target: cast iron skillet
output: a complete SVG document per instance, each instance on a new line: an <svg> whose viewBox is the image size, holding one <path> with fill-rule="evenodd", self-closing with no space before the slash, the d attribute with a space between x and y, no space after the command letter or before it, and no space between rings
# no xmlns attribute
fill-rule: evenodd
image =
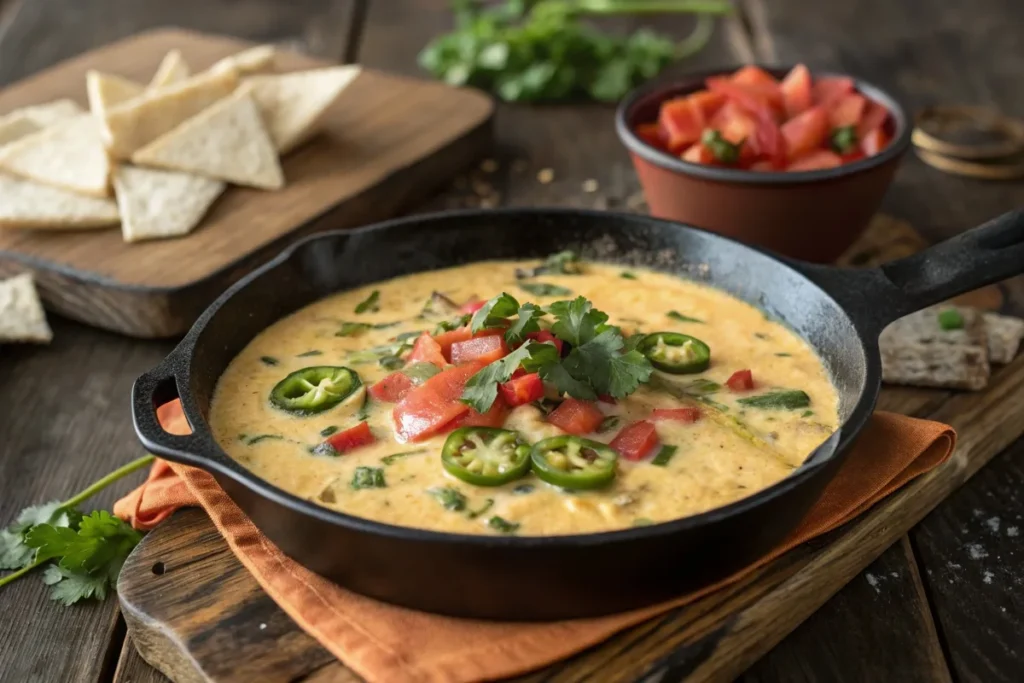
<svg viewBox="0 0 1024 683"><path fill-rule="evenodd" d="M609 614L653 603L714 582L758 558L792 532L829 481L874 407L881 382L876 338L886 324L915 310L1024 271L1024 211L1007 214L926 251L874 270L843 270L785 260L701 230L643 216L572 210L459 211L400 219L361 229L320 234L298 243L226 291L205 312L173 352L158 367L136 380L132 398L135 428L145 448L167 459L206 469L261 530L291 558L343 586L384 601L428 611L466 617L540 620ZM332 511L292 495L257 477L230 459L213 440L207 420L214 384L233 357L259 332L283 316L331 293L395 276L488 259L537 258L568 247L602 260L644 264L717 286L779 318L809 342L823 360L840 395L841 427L788 478L753 496L703 514L651 526L589 535L526 537L452 534L393 526ZM180 396L192 435L169 435L158 426L154 407Z"/></svg>

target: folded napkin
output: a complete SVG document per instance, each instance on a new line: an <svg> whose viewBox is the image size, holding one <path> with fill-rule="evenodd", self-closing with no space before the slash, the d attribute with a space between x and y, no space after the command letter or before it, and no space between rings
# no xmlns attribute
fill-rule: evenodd
<svg viewBox="0 0 1024 683"><path fill-rule="evenodd" d="M202 505L231 548L267 593L295 622L350 668L371 682L474 681L512 676L552 663L600 642L619 631L691 601L732 582L797 545L843 524L910 480L945 461L954 449L955 433L946 425L880 412L873 416L838 474L796 532L780 546L752 566L707 589L651 607L606 617L543 623L505 623L453 618L424 613L374 601L331 583L289 559L261 533L204 470L161 461L155 463L146 482L115 505L115 513L139 529L151 529L180 507ZM159 419L169 433L185 434L190 430L177 400L158 409Z"/></svg>

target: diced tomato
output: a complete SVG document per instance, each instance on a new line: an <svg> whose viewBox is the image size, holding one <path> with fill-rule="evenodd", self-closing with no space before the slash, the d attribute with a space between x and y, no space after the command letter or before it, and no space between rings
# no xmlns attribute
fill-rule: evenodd
<svg viewBox="0 0 1024 683"><path fill-rule="evenodd" d="M800 157L821 146L828 136L830 128L829 123L829 116L824 107L814 106L781 125L781 133L786 141L787 154L791 159Z"/></svg>
<svg viewBox="0 0 1024 683"><path fill-rule="evenodd" d="M459 312L465 314L474 314L486 304L486 300L480 300L475 298L466 302L459 308Z"/></svg>
<svg viewBox="0 0 1024 683"><path fill-rule="evenodd" d="M754 381L752 375L752 371L748 369L745 369L734 372L725 383L732 392L743 392L752 390L754 387Z"/></svg>
<svg viewBox="0 0 1024 683"><path fill-rule="evenodd" d="M638 421L624 427L609 444L622 457L628 460L635 461L641 460L653 450L658 444L658 436L654 424L648 421Z"/></svg>
<svg viewBox="0 0 1024 683"><path fill-rule="evenodd" d="M568 398L559 405L548 417L548 422L568 433L578 435L588 434L596 430L603 420L604 415L593 402L572 398Z"/></svg>
<svg viewBox="0 0 1024 683"><path fill-rule="evenodd" d="M688 96L688 98L691 102L702 114L705 120L709 120L726 103L726 97L721 93L704 90L700 90Z"/></svg>
<svg viewBox="0 0 1024 683"><path fill-rule="evenodd" d="M399 441L419 440L440 432L444 427L470 410L469 406L459 400L470 377L484 367L484 363L469 363L446 369L409 391L393 410L392 416L396 436Z"/></svg>
<svg viewBox="0 0 1024 683"><path fill-rule="evenodd" d="M752 65L747 65L737 70L732 76L731 80L735 83L742 85L763 86L777 86L778 83L774 77L759 67Z"/></svg>
<svg viewBox="0 0 1024 683"><path fill-rule="evenodd" d="M411 379L399 370L388 375L370 386L367 391L372 398L377 401L393 403L400 401L405 395L414 385Z"/></svg>
<svg viewBox="0 0 1024 683"><path fill-rule="evenodd" d="M661 105L659 115L659 123L668 148L672 153L677 153L700 139L705 123L704 115L700 108L687 96L666 101Z"/></svg>
<svg viewBox="0 0 1024 683"><path fill-rule="evenodd" d="M754 117L734 102L729 101L724 104L711 121L711 127L718 131L724 138L735 144L754 138L757 128L757 122Z"/></svg>
<svg viewBox="0 0 1024 683"><path fill-rule="evenodd" d="M507 355L509 350L502 336L498 335L473 338L469 340L453 344L451 348L450 357L452 364L459 365L469 362L491 363Z"/></svg>
<svg viewBox="0 0 1024 683"><path fill-rule="evenodd" d="M612 395L603 394L598 396L598 400L603 403L613 405L617 403L616 399Z"/></svg>
<svg viewBox="0 0 1024 683"><path fill-rule="evenodd" d="M805 171L832 168L842 165L842 159L835 153L825 150L816 150L794 161L785 169L789 171Z"/></svg>
<svg viewBox="0 0 1024 683"><path fill-rule="evenodd" d="M327 438L326 442L330 445L339 453L345 453L360 447L374 443L376 438L370 429L368 423L364 421L351 428L334 434Z"/></svg>
<svg viewBox="0 0 1024 683"><path fill-rule="evenodd" d="M754 139L750 143L755 154L766 156L777 168L783 168L787 161L787 142L779 127L771 117L760 117L757 129Z"/></svg>
<svg viewBox="0 0 1024 683"><path fill-rule="evenodd" d="M749 166L749 170L765 172L772 172L778 170L775 166L773 162L765 160L755 162Z"/></svg>
<svg viewBox="0 0 1024 683"><path fill-rule="evenodd" d="M832 128L839 128L849 126L857 126L863 116L867 103L866 98L858 93L851 93L841 97L833 103L829 110L829 120Z"/></svg>
<svg viewBox="0 0 1024 683"><path fill-rule="evenodd" d="M544 394L543 383L538 373L531 373L513 378L499 386L499 390L506 403L513 407L526 404L542 398Z"/></svg>
<svg viewBox="0 0 1024 683"><path fill-rule="evenodd" d="M503 329L490 328L482 330L474 335L471 333L469 325L445 332L434 336L434 340L440 345L442 354L445 359L451 360L451 348L453 344L466 341L475 338L505 334Z"/></svg>
<svg viewBox="0 0 1024 683"><path fill-rule="evenodd" d="M446 359L442 352L442 347L435 339L425 332L418 337L408 358L408 362L425 362L433 364L442 369L446 364Z"/></svg>
<svg viewBox="0 0 1024 683"><path fill-rule="evenodd" d="M482 414L472 409L443 427L439 431L444 432L453 430L457 428L471 426L494 427L501 427L504 423L509 411L508 404L498 395L488 412Z"/></svg>
<svg viewBox="0 0 1024 683"><path fill-rule="evenodd" d="M880 128L876 128L865 135L860 144L864 156L872 156L877 154L885 148L888 143L888 137L884 131Z"/></svg>
<svg viewBox="0 0 1024 683"><path fill-rule="evenodd" d="M813 102L812 87L812 78L809 70L804 64L797 64L781 82L780 87L783 96L786 113L790 117L796 116L812 106Z"/></svg>
<svg viewBox="0 0 1024 683"><path fill-rule="evenodd" d="M872 131L883 127L889 115L888 109L874 101L868 100L863 116L857 128L858 139L863 140Z"/></svg>
<svg viewBox="0 0 1024 683"><path fill-rule="evenodd" d="M666 141L662 137L660 125L657 122L651 123L638 124L634 130L635 134L646 143L658 149L667 149Z"/></svg>
<svg viewBox="0 0 1024 683"><path fill-rule="evenodd" d="M655 409L652 413L650 419L656 421L664 420L675 421L686 423L693 423L697 421L701 418L701 411L697 408L690 408L663 409Z"/></svg>
<svg viewBox="0 0 1024 683"><path fill-rule="evenodd" d="M865 158L864 153L859 149L855 149L847 153L840 155L843 164L847 164Z"/></svg>
<svg viewBox="0 0 1024 683"><path fill-rule="evenodd" d="M715 159L714 155L710 150L700 143L696 143L690 147L682 154L680 158L685 161L692 163L703 164L709 164L714 163Z"/></svg>
<svg viewBox="0 0 1024 683"><path fill-rule="evenodd" d="M723 94L727 98L735 102L741 107L759 118L764 117L774 120L785 114L785 107L781 91L778 86L750 85L737 84L728 77L709 77L705 82L709 90Z"/></svg>
<svg viewBox="0 0 1024 683"><path fill-rule="evenodd" d="M561 354L563 348L564 342L548 330L540 330L540 331L527 334L527 338L543 343L552 343L557 349L559 354Z"/></svg>
<svg viewBox="0 0 1024 683"><path fill-rule="evenodd" d="M813 83L812 90L815 102L822 105L828 106L834 101L854 91L854 83L852 79L848 77L823 77L816 79Z"/></svg>

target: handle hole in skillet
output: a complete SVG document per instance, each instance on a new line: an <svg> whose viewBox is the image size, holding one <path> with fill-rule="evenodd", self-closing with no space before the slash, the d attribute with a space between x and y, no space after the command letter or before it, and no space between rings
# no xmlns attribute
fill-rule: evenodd
<svg viewBox="0 0 1024 683"><path fill-rule="evenodd" d="M164 433L181 436L190 434L195 430L180 409L170 405L181 397L174 377L168 377L160 380L153 390L152 399L152 407L157 419L157 424Z"/></svg>

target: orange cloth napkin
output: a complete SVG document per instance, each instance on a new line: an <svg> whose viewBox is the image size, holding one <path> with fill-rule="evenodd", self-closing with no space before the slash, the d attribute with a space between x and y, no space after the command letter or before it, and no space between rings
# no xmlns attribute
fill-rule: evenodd
<svg viewBox="0 0 1024 683"><path fill-rule="evenodd" d="M505 623L452 618L414 611L374 601L335 585L289 559L259 532L206 471L157 460L146 482L115 505L115 513L140 529L150 529L181 507L201 505L228 542L229 546L273 600L303 628L346 665L371 682L474 681L512 676L552 663L600 642L619 631L675 607L681 606L737 579L788 550L847 521L915 477L944 462L953 451L956 435L949 426L881 412L873 416L838 474L803 523L784 544L752 566L703 591L651 607L606 617L547 623ZM157 410L162 424L170 433L188 433L189 427L176 400Z"/></svg>

